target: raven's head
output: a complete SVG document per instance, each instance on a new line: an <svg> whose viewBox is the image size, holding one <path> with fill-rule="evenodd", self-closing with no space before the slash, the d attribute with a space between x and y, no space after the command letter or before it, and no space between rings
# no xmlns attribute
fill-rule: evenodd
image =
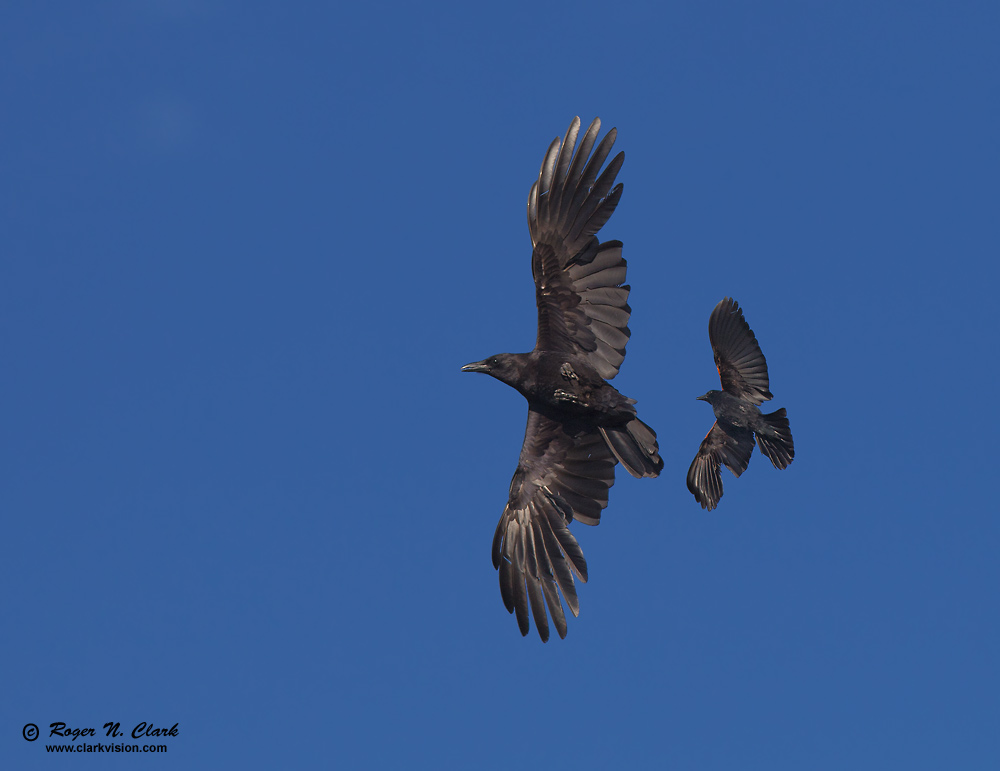
<svg viewBox="0 0 1000 771"><path fill-rule="evenodd" d="M468 364L460 369L464 372L478 372L490 375L501 381L511 385L517 380L519 370L515 357L511 354L497 354L481 361Z"/></svg>
<svg viewBox="0 0 1000 771"><path fill-rule="evenodd" d="M717 400L719 396L721 396L722 392L717 390L710 390L703 395L695 398L698 400L702 400L714 405Z"/></svg>

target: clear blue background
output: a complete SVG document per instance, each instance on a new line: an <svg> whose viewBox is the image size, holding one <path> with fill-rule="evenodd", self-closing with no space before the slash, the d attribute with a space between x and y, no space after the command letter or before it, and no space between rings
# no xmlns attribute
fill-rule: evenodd
<svg viewBox="0 0 1000 771"><path fill-rule="evenodd" d="M3 532L0 542L0 752L6 768L345 768L994 769L1000 766L1000 529L996 496L1000 114L1000 11L994 2L276 4L126 2L6 4L0 14L0 486ZM522 638L501 603L489 547L522 441L526 404L514 390L458 368L493 353L531 349L536 331L524 202L547 145L577 115L618 127L625 197L601 235L624 240L634 309L629 353L616 383L658 432L666 470L658 481L619 476L600 528L574 527L591 569L566 641ZM726 294L739 299L769 361L774 406L789 410L797 461L780 474L757 453L741 480L724 471L725 495L717 512L703 513L684 486L685 470L714 417L695 397L718 384L706 333L710 310ZM51 756L42 747L51 723L180 726L167 755ZM25 722L41 725L44 738L30 745L20 735Z"/></svg>

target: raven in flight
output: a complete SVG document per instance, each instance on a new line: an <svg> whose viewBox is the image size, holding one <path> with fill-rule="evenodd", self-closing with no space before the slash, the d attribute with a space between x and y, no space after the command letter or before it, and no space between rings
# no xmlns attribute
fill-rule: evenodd
<svg viewBox="0 0 1000 771"><path fill-rule="evenodd" d="M635 477L656 477L663 468L654 431L636 417L635 400L626 397L605 381L617 375L630 334L626 266L620 241L599 242L596 234L611 216L621 197L623 184L613 185L625 155L621 151L598 176L615 140L616 129L609 131L589 158L601 126L596 118L583 135L574 157L580 127L579 118L573 118L562 144L558 136L550 145L529 194L527 208L539 327L534 351L520 354L500 354L462 367L462 371L486 373L518 390L528 401L528 418L524 441L505 508L494 535L491 554L506 609L515 614L522 636L529 632L529 607L542 642L550 637L546 605L561 639L568 631L559 592L575 617L580 612L573 574L586 583L588 569L581 549L568 527L571 520L597 526L614 482L614 463L619 462Z"/></svg>
<svg viewBox="0 0 1000 771"><path fill-rule="evenodd" d="M737 478L746 470L755 445L754 434L763 453L778 470L784 469L794 460L794 447L785 408L763 415L757 406L771 398L766 360L736 300L726 297L714 309L709 320L709 335L723 391L711 390L696 399L711 403L717 420L703 441L688 471L687 486L704 509L712 510L717 506L723 494L720 465L724 463Z"/></svg>

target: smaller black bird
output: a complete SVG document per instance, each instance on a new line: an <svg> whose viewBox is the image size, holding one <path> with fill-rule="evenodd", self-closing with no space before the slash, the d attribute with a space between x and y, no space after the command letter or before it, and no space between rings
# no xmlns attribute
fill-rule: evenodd
<svg viewBox="0 0 1000 771"><path fill-rule="evenodd" d="M717 420L703 441L688 471L687 486L704 509L712 510L717 506L723 494L720 466L724 463L737 478L746 470L755 445L754 436L762 451L777 469L783 470L794 460L794 447L785 408L763 415L757 406L774 397L770 392L766 360L737 302L727 296L713 309L709 324L709 335L723 391L711 390L696 399L710 402Z"/></svg>

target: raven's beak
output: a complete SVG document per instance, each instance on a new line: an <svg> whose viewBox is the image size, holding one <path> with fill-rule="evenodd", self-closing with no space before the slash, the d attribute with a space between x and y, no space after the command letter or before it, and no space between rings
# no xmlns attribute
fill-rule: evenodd
<svg viewBox="0 0 1000 771"><path fill-rule="evenodd" d="M466 365L461 368L461 372L472 372L489 373L489 368L484 360L479 362L474 362Z"/></svg>

